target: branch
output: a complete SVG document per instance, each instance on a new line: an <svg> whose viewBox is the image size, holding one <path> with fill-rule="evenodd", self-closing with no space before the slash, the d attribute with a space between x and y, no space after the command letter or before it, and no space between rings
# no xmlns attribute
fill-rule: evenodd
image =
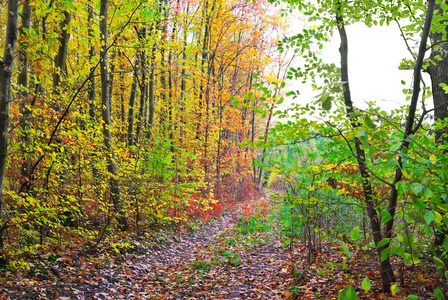
<svg viewBox="0 0 448 300"><path fill-rule="evenodd" d="M53 130L47 143L47 147L45 148L43 153L33 166L31 168L27 177L31 178L37 167L43 159L47 153L48 149L52 142L55 136L57 131L62 123L64 119L67 115L71 106L74 102L78 95L82 90L84 86L90 79L93 73L103 60L109 49L117 42L118 38L123 32L125 28L129 25L135 13L144 2L141 2L134 10L131 14L127 22L123 26L119 33L115 36L114 40L107 48L101 56L99 60L95 66L91 70L89 74L81 85L77 90L73 96L61 117L59 119ZM23 192L26 186L29 184L30 180L26 180L21 186L19 190L19 194Z"/></svg>
<svg viewBox="0 0 448 300"><path fill-rule="evenodd" d="M362 165L369 173L377 179L385 184L390 187L394 186L392 185L394 184L390 183L376 175L367 165L365 162L366 161L361 160L357 154L356 155L348 140L339 128L334 126L340 133L340 134L345 141L349 148L352 153L353 156L357 159L358 163ZM331 126L333 125L328 122L326 123Z"/></svg>
<svg viewBox="0 0 448 300"><path fill-rule="evenodd" d="M408 43L404 33L400 24L398 21L399 20L394 19L395 23L396 22L404 41L406 45L407 49L409 52L413 57L415 59L417 58L414 54Z"/></svg>
<svg viewBox="0 0 448 300"><path fill-rule="evenodd" d="M448 43L448 40L442 40L434 43L430 46L426 48L426 52L427 51L440 44L444 43Z"/></svg>
<svg viewBox="0 0 448 300"><path fill-rule="evenodd" d="M123 51L122 53L131 65L136 77L136 79L137 79L140 90L143 90L143 87L139 79L138 72L138 71L135 66L129 58Z"/></svg>

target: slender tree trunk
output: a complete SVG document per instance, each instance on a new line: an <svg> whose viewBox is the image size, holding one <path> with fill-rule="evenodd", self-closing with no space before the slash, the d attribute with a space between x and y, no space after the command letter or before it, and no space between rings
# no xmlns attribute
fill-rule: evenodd
<svg viewBox="0 0 448 300"><path fill-rule="evenodd" d="M251 128L251 142L253 145L255 138L255 110L252 111ZM256 189L258 189L257 182L258 184L257 169L256 171L255 161L256 157L254 157L253 160L253 181L255 185Z"/></svg>
<svg viewBox="0 0 448 300"><path fill-rule="evenodd" d="M383 289L384 292L390 292L392 282L396 281L389 257L385 260L381 262L381 252L386 248L377 246L383 238L381 231L381 224L375 206L373 199L373 191L370 176L366 167L366 161L364 149L361 146L360 140L356 136L355 141L356 157L361 175L361 181L364 192L364 200L370 220L374 243L377 247L377 252L380 262L380 274L382 279ZM336 17L339 33L341 40L340 48L341 62L341 81L344 82L344 91L343 93L347 116L350 119L352 128L356 128L360 126L360 124L356 118L351 97L348 73L348 41L343 20L339 11Z"/></svg>
<svg viewBox="0 0 448 300"><path fill-rule="evenodd" d="M88 37L90 49L89 50L89 62L93 62L95 55L95 49L93 43L94 38L93 23L94 18L92 5L89 4L88 9L88 22L89 26L88 33ZM95 85L95 73L93 70L89 79L90 81L88 96L89 100L89 113L90 119L93 123L95 120L95 98L96 94Z"/></svg>
<svg viewBox="0 0 448 300"><path fill-rule="evenodd" d="M149 82L149 101L148 106L149 110L148 117L148 128L146 137L147 137L148 142L152 143L151 142L151 138L153 137L154 124L155 104L155 59L154 56L151 60L151 70Z"/></svg>
<svg viewBox="0 0 448 300"><path fill-rule="evenodd" d="M196 137L199 138L201 134L200 133L202 127L201 125L202 119L203 101L205 94L204 90L206 74L205 69L206 63L209 62L209 51L210 37L209 39L211 29L212 21L213 16L215 7L216 0L214 0L211 8L209 13L208 9L209 1L207 0L205 3L204 13L203 16L205 24L204 27L204 33L202 42L201 65L201 77L199 91L199 110L198 108L199 113L197 123L197 132Z"/></svg>
<svg viewBox="0 0 448 300"><path fill-rule="evenodd" d="M111 196L119 225L122 230L127 230L128 227L126 218L122 208L122 202L120 196L120 189L119 182L117 178L117 168L116 168L114 151L112 143L112 137L110 129L111 125L110 104L111 106L110 97L110 91L109 84L110 82L107 50L108 46L107 16L108 0L101 0L100 15L100 29L102 49L102 59L100 64L101 74L102 108L103 136L107 159L107 167L109 174L109 179L111 192Z"/></svg>
<svg viewBox="0 0 448 300"><path fill-rule="evenodd" d="M66 70L66 61L70 36L67 29L71 19L71 15L66 11L64 11L64 20L60 23L61 33L59 39L59 47L57 56L55 58L55 72L53 75L53 87L56 92L54 94L60 94L57 90L59 86L61 78L61 75L65 74Z"/></svg>
<svg viewBox="0 0 448 300"><path fill-rule="evenodd" d="M264 163L266 156L267 147L266 146L268 136L271 122L273 113L273 110L275 103L273 103L270 108L268 118L265 129L265 135L264 141L265 145L262 151L261 158L261 165ZM261 184L263 168L260 165L259 172L257 179L257 185L260 186ZM275 99L277 93L277 91L274 96Z"/></svg>
<svg viewBox="0 0 448 300"><path fill-rule="evenodd" d="M134 116L134 109L136 94L138 78L138 71L137 67L134 70L134 74L129 101L128 116L128 145L131 146L134 144L134 134L133 130ZM135 65L135 67L139 65L138 56L137 57L137 61Z"/></svg>
<svg viewBox="0 0 448 300"><path fill-rule="evenodd" d="M171 67L173 59L173 49L170 49L168 56L168 102L168 125L169 139L171 142L170 151L174 153L174 133L177 127L173 120L174 116L173 89L173 73ZM177 24L174 23L172 31L171 40L174 45L175 40Z"/></svg>
<svg viewBox="0 0 448 300"><path fill-rule="evenodd" d="M378 247L379 242L384 238L392 238L395 211L398 201L398 192L396 186L403 179L402 164L402 160L401 156L398 158L394 181L391 185L391 192L387 209L391 216L390 220L386 222L382 232L380 223L373 199L373 190L370 175L366 166L366 158L364 150L359 139L355 138L356 157L361 175L361 181L364 191L366 208L370 219L374 242L377 248L377 252L380 263L380 273L382 280L382 287L384 292L390 292L392 282L396 281L389 257L383 261L381 258L382 251L387 249L390 245L389 243L381 247ZM414 72L414 77L413 92L407 118L403 140L401 149L407 149L410 143L408 137L416 131L418 127L414 129L415 116L420 90L421 72L426 49L427 38L430 30L435 3L435 0L429 0L425 22L418 56ZM346 108L347 116L351 120L351 125L354 129L360 126L354 111L350 93L348 70L348 42L343 20L341 15L339 5L336 19L341 40L340 52L341 54L341 81L344 82L344 100Z"/></svg>
<svg viewBox="0 0 448 300"><path fill-rule="evenodd" d="M112 53L110 66L110 70L109 75L110 73L109 80L109 84L110 110L110 115L114 114L113 113L113 105L112 105L114 98L114 78L116 62L116 54L117 52L115 48L114 51Z"/></svg>
<svg viewBox="0 0 448 300"><path fill-rule="evenodd" d="M180 95L181 99L180 104L180 130L179 134L180 140L180 144L184 143L183 142L183 137L185 122L185 115L184 117L185 110L186 88L186 68L187 56L186 52L187 44L187 36L188 32L186 26L183 30L183 40L182 57L181 72L180 76L181 82L180 90L181 88ZM188 4L187 7L186 13L188 14L189 8Z"/></svg>
<svg viewBox="0 0 448 300"><path fill-rule="evenodd" d="M139 117L136 128L136 132L135 143L138 143L145 120L144 115L144 111L146 103L146 98L148 85L147 81L146 52L145 50L142 50L141 55L140 65L141 73L140 98ZM146 28L144 28L138 32L138 36L143 49L147 46L145 45L146 35Z"/></svg>
<svg viewBox="0 0 448 300"><path fill-rule="evenodd" d="M181 73L180 78L181 76L181 107L183 102L184 103L186 96L186 66L187 56L186 52L187 42L187 32L188 34L187 28L184 28L183 33L183 41L182 56ZM188 6L187 9L186 13L188 14Z"/></svg>
<svg viewBox="0 0 448 300"><path fill-rule="evenodd" d="M20 110L23 117L20 123L23 144L28 146L29 140L28 132L29 128L29 123L31 116L31 111L30 106L33 106L29 98L28 81L28 55L27 51L28 47L27 41L23 43L20 43L19 54L19 60L20 72L18 76L17 82L19 86L19 92ZM27 1L23 6L22 13L22 19L21 23L20 34L23 35L27 32L30 26L32 8ZM24 146L22 150L23 152L24 162L21 167L21 175L27 178L29 165L28 156L28 152Z"/></svg>
<svg viewBox="0 0 448 300"><path fill-rule="evenodd" d="M66 77L66 65L68 49L68 45L70 37L67 27L69 26L71 19L71 15L66 11L63 12L64 18L59 25L61 32L58 39L59 45L57 54L55 58L55 70L53 74L53 93L55 97L53 104L54 109L58 112L62 109L63 104L59 99L60 92L61 78ZM67 179L67 170L70 166L69 160L63 159L65 165L60 173L60 177L61 185L64 185ZM67 219L71 219L71 212L67 212ZM66 198L66 194L60 194L59 197ZM61 155L64 155L68 151L60 151ZM64 145L62 149L66 149Z"/></svg>
<svg viewBox="0 0 448 300"><path fill-rule="evenodd" d="M4 52L0 69L0 149L0 221L3 217L3 188L5 173L5 167L7 159L8 126L9 120L10 85L12 65L15 55L17 37L18 15L18 0L8 0L7 15L7 21L5 35L5 44ZM3 232L7 227L6 221L0 228L0 250L3 250ZM5 256L0 254L0 265L5 266L7 262Z"/></svg>

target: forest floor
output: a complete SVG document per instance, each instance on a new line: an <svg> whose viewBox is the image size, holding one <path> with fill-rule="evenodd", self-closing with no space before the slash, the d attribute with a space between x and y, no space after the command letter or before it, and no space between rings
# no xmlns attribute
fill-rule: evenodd
<svg viewBox="0 0 448 300"><path fill-rule="evenodd" d="M55 277L43 266L36 268L33 274L22 274L10 272L0 273L0 299L158 299L338 299L339 290L350 284L355 288L359 299L404 299L411 294L419 295L416 299L432 299L435 287L443 285L430 262L405 266L405 275L395 295L386 295L380 291L381 283L374 252L354 249L350 258L344 260L345 255L337 243L325 244L313 251L312 262L305 263L306 250L300 243L294 245L293 258L282 232L282 226L279 220L278 206L272 206L272 199L262 198L200 225L194 230L184 231L183 227L154 233L148 236L130 238L120 244L101 244L91 254L67 253L59 256L51 264L61 272L61 278ZM367 275L370 279L371 289L366 293L361 287L361 282ZM394 260L396 271L400 266L400 261ZM247 210L259 207L264 210Z"/></svg>

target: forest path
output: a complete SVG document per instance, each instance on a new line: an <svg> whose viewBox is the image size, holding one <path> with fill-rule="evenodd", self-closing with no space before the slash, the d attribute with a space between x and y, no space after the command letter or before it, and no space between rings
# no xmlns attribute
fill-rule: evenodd
<svg viewBox="0 0 448 300"><path fill-rule="evenodd" d="M275 218L271 214L270 200L262 198L218 217L214 220L207 223L199 230L191 233L160 234L151 241L131 241L134 247L125 252L123 247L119 248L123 253L114 256L113 249L90 256L80 257L77 261L59 260L66 265L59 268L65 279L59 280L50 277L46 280L29 282L12 295L10 299L194 299L285 299L284 292L293 280L287 267L289 259L288 251L282 248Z"/></svg>

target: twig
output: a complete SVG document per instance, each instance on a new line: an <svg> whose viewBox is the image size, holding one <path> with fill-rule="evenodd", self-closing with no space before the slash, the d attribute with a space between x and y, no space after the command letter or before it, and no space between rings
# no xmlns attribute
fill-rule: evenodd
<svg viewBox="0 0 448 300"><path fill-rule="evenodd" d="M123 26L121 30L115 37L113 42L108 46L95 66L91 70L89 74L81 85L77 90L73 96L61 117L59 119L51 134L47 144L48 147L45 147L43 153L40 157L30 169L29 173L27 177L30 178L35 171L38 166L45 156L55 136L57 131L62 123L64 119L67 115L71 106L74 102L78 95L82 90L84 86L90 79L93 73L103 60L109 50L117 41L119 36L123 33L125 28L129 25L135 13L141 5L146 2L141 2L134 10L128 20ZM30 180L26 180L21 186L19 190L19 194L23 192L26 186L29 184Z"/></svg>

